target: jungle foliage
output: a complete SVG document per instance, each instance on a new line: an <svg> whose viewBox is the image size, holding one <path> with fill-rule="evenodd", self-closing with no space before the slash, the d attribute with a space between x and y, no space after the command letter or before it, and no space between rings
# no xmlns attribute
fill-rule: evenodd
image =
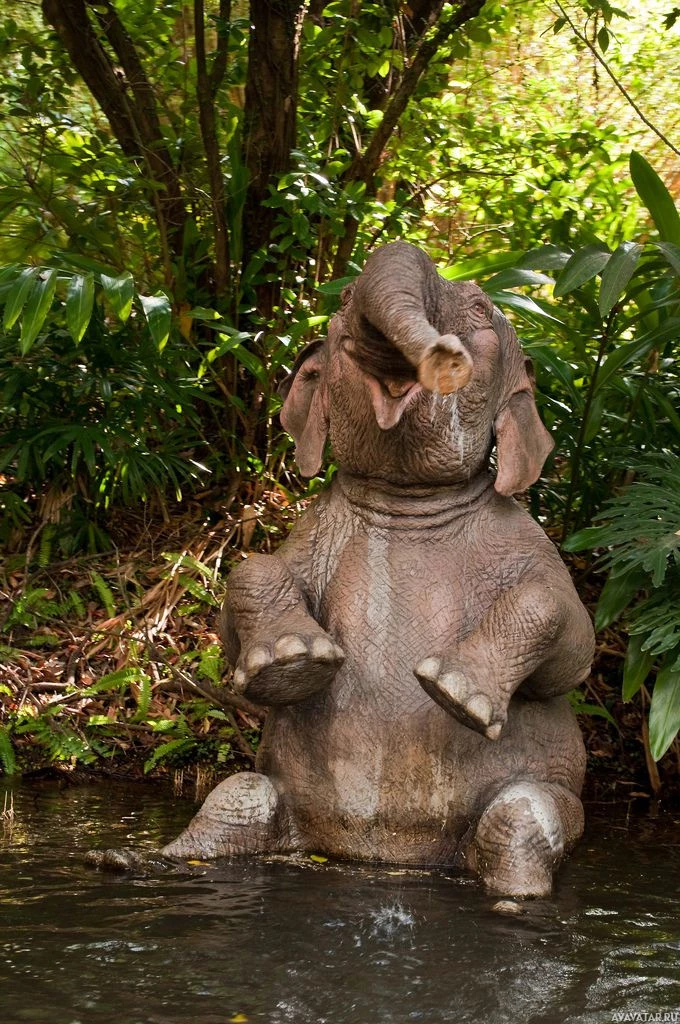
<svg viewBox="0 0 680 1024"><path fill-rule="evenodd" d="M514 321L535 366L542 415L556 440L555 454L529 498L533 512L556 539L595 547L610 575L597 613L600 627L622 616L630 631L623 696L652 693L651 752L660 758L680 726L677 597L678 543L671 506L677 491L680 222L676 208L678 151L667 135L680 110L671 73L676 30L663 4L614 8L605 0L505 5L492 0L272 3L43 0L41 10L10 0L0 16L0 52L8 72L0 84L0 306L0 543L6 554L2 589L8 599L0 635L7 676L0 683L9 712L0 731L0 757L10 771L19 735L29 736L51 758L82 761L116 751L122 725L132 734L156 729L162 685L188 687L186 706L176 705L145 757L148 765L198 756L206 735L214 757L244 745L256 724L252 711L190 692L192 680L216 687L223 674L212 639L201 634L208 660L171 634L219 600L223 563L251 545L268 546L286 527L278 512L305 492L276 419L278 386L300 345L322 332L344 285L376 245L401 236L424 245L449 277L475 277ZM81 638L81 674L58 670L68 699L49 706L16 695L31 644L49 659L59 618ZM121 572L121 548L142 507L141 533L192 510L192 532L165 561L161 578ZM57 565L84 565L78 586L59 584ZM91 651L107 655L91 679ZM665 111L666 124L650 124L654 110ZM108 711L91 703L108 693ZM68 706L80 712L68 728Z"/></svg>

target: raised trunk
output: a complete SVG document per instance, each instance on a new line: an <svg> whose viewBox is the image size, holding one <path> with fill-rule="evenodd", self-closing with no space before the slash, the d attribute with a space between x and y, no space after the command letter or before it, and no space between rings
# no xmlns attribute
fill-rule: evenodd
<svg viewBox="0 0 680 1024"><path fill-rule="evenodd" d="M444 285L429 257L416 247L404 242L396 242L382 248L369 258L355 285L351 334L354 341L354 357L365 371L383 380L402 381L414 378L413 368L417 368L418 379L427 389L444 394L452 393L465 385L471 377L472 361L460 340L453 334L441 334L439 328Z"/></svg>

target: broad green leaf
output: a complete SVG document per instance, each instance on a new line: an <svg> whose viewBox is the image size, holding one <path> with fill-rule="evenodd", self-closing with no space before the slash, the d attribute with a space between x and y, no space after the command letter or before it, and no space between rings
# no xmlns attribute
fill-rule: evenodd
<svg viewBox="0 0 680 1024"><path fill-rule="evenodd" d="M68 288L65 313L68 329L76 344L80 342L86 330L91 318L94 301L94 281L92 273L84 276L78 275L72 278Z"/></svg>
<svg viewBox="0 0 680 1024"><path fill-rule="evenodd" d="M22 324L19 345L22 356L27 354L40 332L53 301L57 282L57 269L43 270L34 282L22 315Z"/></svg>
<svg viewBox="0 0 680 1024"><path fill-rule="evenodd" d="M598 244L590 244L578 250L570 258L559 275L555 284L554 293L555 298L563 297L593 278L604 268L611 256L610 251Z"/></svg>
<svg viewBox="0 0 680 1024"><path fill-rule="evenodd" d="M677 245L670 242L657 242L659 243L654 243L657 247L664 255L666 259L673 269L676 274L680 275L680 245Z"/></svg>
<svg viewBox="0 0 680 1024"><path fill-rule="evenodd" d="M646 577L639 569L635 568L616 576L610 574L600 595L595 614L595 631L600 631L616 620L630 603L644 585Z"/></svg>
<svg viewBox="0 0 680 1024"><path fill-rule="evenodd" d="M596 527L588 527L573 534L564 542L563 546L564 550L571 552L591 549L608 543L611 534L610 525L604 525Z"/></svg>
<svg viewBox="0 0 680 1024"><path fill-rule="evenodd" d="M488 289L487 293L496 306L507 307L518 310L530 319L543 319L564 326L562 321L544 309L530 297L525 295L503 290L494 290Z"/></svg>
<svg viewBox="0 0 680 1024"><path fill-rule="evenodd" d="M236 357L242 364L261 384L266 385L268 378L267 368L255 354L241 345L237 345L233 350Z"/></svg>
<svg viewBox="0 0 680 1024"><path fill-rule="evenodd" d="M447 280L470 280L480 277L485 279L490 275L504 269L515 266L522 258L524 254L518 251L509 251L486 254L482 256L459 261L454 265L439 271L440 275Z"/></svg>
<svg viewBox="0 0 680 1024"><path fill-rule="evenodd" d="M589 408L586 420L584 434L584 443L589 444L597 434L600 428L604 411L605 394L603 390L599 390L594 396Z"/></svg>
<svg viewBox="0 0 680 1024"><path fill-rule="evenodd" d="M6 301L3 322L4 329L8 331L14 325L22 311L32 285L39 272L39 268L30 267L23 270L10 291Z"/></svg>
<svg viewBox="0 0 680 1024"><path fill-rule="evenodd" d="M630 701L634 695L638 692L648 676L654 662L653 656L646 651L641 650L645 637L641 634L634 634L629 637L623 671L622 695L624 701Z"/></svg>
<svg viewBox="0 0 680 1024"><path fill-rule="evenodd" d="M666 666L658 673L654 686L649 715L649 732L651 753L656 762L664 755L671 745L680 728L680 671L676 671Z"/></svg>
<svg viewBox="0 0 680 1024"><path fill-rule="evenodd" d="M554 284L554 279L546 275L533 270L515 267L510 267L495 274L485 282L485 289L506 289L521 286L539 286L549 284Z"/></svg>
<svg viewBox="0 0 680 1024"><path fill-rule="evenodd" d="M3 303L11 290L20 273L22 268L15 264L5 266L0 269L0 303Z"/></svg>
<svg viewBox="0 0 680 1024"><path fill-rule="evenodd" d="M661 178L641 154L632 151L629 162L631 175L636 191L649 212L662 240L680 245L680 216L673 199Z"/></svg>
<svg viewBox="0 0 680 1024"><path fill-rule="evenodd" d="M572 396L576 396L576 390L574 386L574 372L572 366L560 356L548 345L537 344L524 346L525 353L533 360L535 364L556 377L567 387Z"/></svg>
<svg viewBox="0 0 680 1024"><path fill-rule="evenodd" d="M595 390L601 390L614 375L625 365L639 360L644 356L656 345L661 342L677 336L680 329L680 320L676 318L669 318L659 327L640 338L619 346L606 359L599 368Z"/></svg>
<svg viewBox="0 0 680 1024"><path fill-rule="evenodd" d="M644 247L640 244L629 242L623 242L615 251L603 270L600 290L599 303L600 314L604 317L608 315L616 304L623 293L634 271Z"/></svg>
<svg viewBox="0 0 680 1024"><path fill-rule="evenodd" d="M516 266L533 269L550 270L561 270L571 258L572 252L567 252L552 244L546 244L530 250L522 257Z"/></svg>
<svg viewBox="0 0 680 1024"><path fill-rule="evenodd" d="M213 309L202 307L195 307L189 310L187 315L192 318L201 320L212 321L221 319L221 314Z"/></svg>
<svg viewBox="0 0 680 1024"><path fill-rule="evenodd" d="M134 283L131 273L126 272L115 278L102 273L101 280L105 295L116 316L125 324L130 314L134 293Z"/></svg>
<svg viewBox="0 0 680 1024"><path fill-rule="evenodd" d="M160 352L164 348L169 336L172 318L172 313L169 298L165 294L161 293L155 296L139 296L149 327L152 337Z"/></svg>
<svg viewBox="0 0 680 1024"><path fill-rule="evenodd" d="M355 276L339 278L335 280L322 284L317 287L317 291L321 294L327 296L333 296L340 295L344 288L349 284L356 280L356 274Z"/></svg>

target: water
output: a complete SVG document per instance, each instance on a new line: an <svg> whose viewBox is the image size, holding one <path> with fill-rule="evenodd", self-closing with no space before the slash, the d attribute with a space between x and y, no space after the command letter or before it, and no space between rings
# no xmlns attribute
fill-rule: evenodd
<svg viewBox="0 0 680 1024"><path fill-rule="evenodd" d="M500 913L475 883L446 875L308 863L237 861L145 878L100 874L82 864L82 852L93 846L161 843L177 833L193 813L193 805L148 787L85 787L65 789L44 785L14 787L15 825L0 841L0 1020L5 1024L225 1024L229 1021L306 1024L434 1024L476 1022L487 1024L592 1024L622 1020L625 1013L680 1013L680 826L677 822L626 824L591 823L586 838L562 870L554 899L524 904L522 916Z"/></svg>

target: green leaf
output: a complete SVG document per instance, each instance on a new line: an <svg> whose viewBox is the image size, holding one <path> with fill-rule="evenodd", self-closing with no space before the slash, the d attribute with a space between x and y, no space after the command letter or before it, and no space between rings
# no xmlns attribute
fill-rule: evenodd
<svg viewBox="0 0 680 1024"><path fill-rule="evenodd" d="M184 736L169 741L158 746L144 764L144 772L147 773L153 769L159 761L171 754L180 752L194 747L196 743L193 737Z"/></svg>
<svg viewBox="0 0 680 1024"><path fill-rule="evenodd" d="M669 242L656 242L655 245L664 255L676 274L680 275L680 246Z"/></svg>
<svg viewBox="0 0 680 1024"><path fill-rule="evenodd" d="M454 265L439 271L440 275L447 280L468 280L487 276L509 267L514 266L526 255L518 251L503 252L486 254L482 256L460 261Z"/></svg>
<svg viewBox="0 0 680 1024"><path fill-rule="evenodd" d="M349 284L356 280L356 274L355 276L339 278L330 282L325 283L317 287L317 291L321 294L327 296L335 296L340 295L344 288Z"/></svg>
<svg viewBox="0 0 680 1024"><path fill-rule="evenodd" d="M633 151L630 156L629 166L633 183L640 198L649 212L662 240L680 245L680 216L673 199L661 178L641 154Z"/></svg>
<svg viewBox="0 0 680 1024"><path fill-rule="evenodd" d="M6 775L12 775L16 773L17 767L16 760L9 732L5 726L0 725L0 762Z"/></svg>
<svg viewBox="0 0 680 1024"><path fill-rule="evenodd" d="M522 286L541 286L547 284L554 284L554 279L544 274L528 269L517 267L510 267L495 274L485 282L485 289L504 289Z"/></svg>
<svg viewBox="0 0 680 1024"><path fill-rule="evenodd" d="M221 314L214 309L198 306L189 310L188 314L191 318L208 321L212 321L221 319Z"/></svg>
<svg viewBox="0 0 680 1024"><path fill-rule="evenodd" d="M22 271L10 291L6 301L3 322L4 330L9 331L21 313L34 280L39 272L39 268L29 267Z"/></svg>
<svg viewBox="0 0 680 1024"><path fill-rule="evenodd" d="M623 242L615 251L603 270L599 298L599 313L604 317L608 315L616 304L623 293L634 271L644 247L640 244L629 242Z"/></svg>
<svg viewBox="0 0 680 1024"><path fill-rule="evenodd" d="M169 299L163 292L155 296L139 296L149 327L152 337L160 352L164 348L169 336L172 318L172 313Z"/></svg>
<svg viewBox="0 0 680 1024"><path fill-rule="evenodd" d="M676 337L680 328L680 320L676 318L669 318L659 327L640 338L619 346L607 357L598 370L596 385L594 389L599 391L625 365L640 359L650 351L659 342Z"/></svg>
<svg viewBox="0 0 680 1024"><path fill-rule="evenodd" d="M641 650L645 637L641 634L634 634L629 637L623 671L622 695L624 701L630 701L634 695L638 692L648 676L654 662L654 658L649 652Z"/></svg>
<svg viewBox="0 0 680 1024"><path fill-rule="evenodd" d="M563 322L558 319L551 313L544 309L530 297L525 295L503 290L490 290L485 284L485 289L489 297L498 307L508 307L519 311L524 314L526 318L547 320L564 327Z"/></svg>
<svg viewBox="0 0 680 1024"><path fill-rule="evenodd" d="M610 252L600 244L590 244L578 250L570 258L557 278L553 294L555 298L563 297L593 278L604 268L611 256Z"/></svg>
<svg viewBox="0 0 680 1024"><path fill-rule="evenodd" d="M546 244L528 251L521 259L517 265L524 268L547 270L560 270L564 267L571 257L571 253L567 252L552 244Z"/></svg>
<svg viewBox="0 0 680 1024"><path fill-rule="evenodd" d="M656 762L664 755L671 745L680 728L680 672L667 666L658 673L654 686L649 715L649 732L651 753Z"/></svg>
<svg viewBox="0 0 680 1024"><path fill-rule="evenodd" d="M573 398L576 393L574 386L574 372L571 364L557 354L551 346L542 344L524 345L524 351L533 361L538 366L561 381L566 386Z"/></svg>
<svg viewBox="0 0 680 1024"><path fill-rule="evenodd" d="M610 574L600 595L595 614L595 630L600 631L617 619L630 603L644 585L645 577L637 567L626 572L615 576Z"/></svg>
<svg viewBox="0 0 680 1024"><path fill-rule="evenodd" d="M564 550L571 552L592 549L608 542L610 535L610 529L609 525L595 527L588 527L573 534L564 542L563 546Z"/></svg>
<svg viewBox="0 0 680 1024"><path fill-rule="evenodd" d="M49 269L41 272L34 284L23 311L21 332L19 345L22 356L27 354L40 332L53 301L57 282L57 269Z"/></svg>
<svg viewBox="0 0 680 1024"><path fill-rule="evenodd" d="M94 279L92 273L84 276L78 275L73 277L69 285L66 302L65 314L68 329L76 344L80 343L91 318L94 301Z"/></svg>
<svg viewBox="0 0 680 1024"><path fill-rule="evenodd" d="M116 316L125 324L130 314L134 293L134 283L131 273L126 272L117 277L110 277L102 272L100 276L105 295Z"/></svg>

